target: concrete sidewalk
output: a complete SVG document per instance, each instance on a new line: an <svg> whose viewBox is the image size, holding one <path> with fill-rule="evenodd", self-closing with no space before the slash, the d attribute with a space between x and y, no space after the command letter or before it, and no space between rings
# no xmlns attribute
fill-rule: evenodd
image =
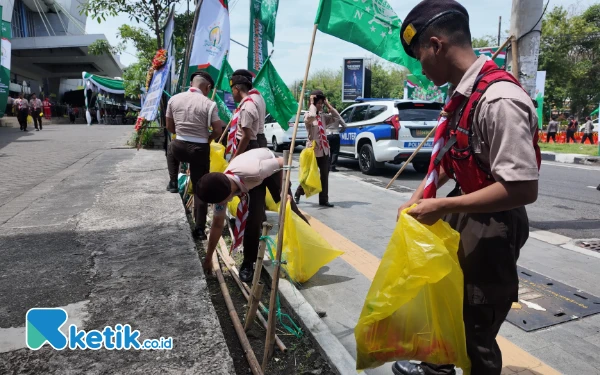
<svg viewBox="0 0 600 375"><path fill-rule="evenodd" d="M164 191L168 180L164 152L100 148L43 181L32 183L33 187L3 205L15 211L13 215L5 216L0 227L0 309L0 373L106 373L231 374L235 372L207 287L180 197ZM46 345L36 352L25 348L25 313L31 307L64 307L69 313L69 323L75 323L79 329L92 330L127 323L141 332L140 339L173 337L173 349L161 351L143 350L113 351L105 350L55 350ZM5 145L3 153L16 158L23 141Z"/></svg>
<svg viewBox="0 0 600 375"><path fill-rule="evenodd" d="M547 151L542 151L542 160L547 161L552 161L556 162L565 163L585 165L596 165L600 166L600 156L592 156L580 154L567 154L551 152Z"/></svg>
<svg viewBox="0 0 600 375"><path fill-rule="evenodd" d="M342 173L337 173L330 176L330 201L337 206L332 209L324 209L318 206L316 197L301 201L300 208L316 219L311 221L314 228L330 242L347 253L325 267L302 287L301 293L318 310L327 311L326 324L351 354L355 355L354 329L371 282L395 226L397 207L409 198L410 194L389 191ZM531 333L526 333L508 323L503 325L499 341L502 348L506 374L520 373L555 374L559 371L566 374L600 374L600 361L596 355L600 350L600 314ZM600 276L597 271L600 267L600 259L531 238L522 251L519 264L532 270L595 295L600 295ZM390 365L365 372L370 375L390 374Z"/></svg>

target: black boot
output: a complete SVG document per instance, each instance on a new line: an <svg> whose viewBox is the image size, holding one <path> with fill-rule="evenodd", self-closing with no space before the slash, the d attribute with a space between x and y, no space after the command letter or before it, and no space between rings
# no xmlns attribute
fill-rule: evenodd
<svg viewBox="0 0 600 375"><path fill-rule="evenodd" d="M239 276L241 281L246 283L250 283L253 279L254 273L253 264L251 263L243 263L240 268Z"/></svg>
<svg viewBox="0 0 600 375"><path fill-rule="evenodd" d="M297 205L298 204L300 203L301 195L297 193L295 193L294 198L294 199Z"/></svg>
<svg viewBox="0 0 600 375"><path fill-rule="evenodd" d="M173 181L170 181L168 185L166 190L172 193L178 193L179 191L178 185L177 182Z"/></svg>

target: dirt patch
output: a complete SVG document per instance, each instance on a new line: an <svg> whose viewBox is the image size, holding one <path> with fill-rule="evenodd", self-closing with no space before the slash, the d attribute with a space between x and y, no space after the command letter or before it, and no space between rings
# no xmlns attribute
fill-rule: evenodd
<svg viewBox="0 0 600 375"><path fill-rule="evenodd" d="M274 353L266 369L266 374L277 374L322 375L337 374L331 368L325 358L321 356L316 342L309 332L298 319L294 319L295 324L302 330L302 337L297 337L287 331L277 322L277 334L287 348L287 352L283 353L275 346ZM207 285L228 347L234 362L236 374L241 375L251 374L247 360L232 323L217 279L214 274L206 274ZM247 307L247 301L226 266L221 261L221 268L230 296L242 323ZM259 363L262 363L265 343L266 331L257 319L247 335L250 343ZM263 292L262 303L268 307L271 288L270 279L263 270L261 277L265 287ZM201 263L205 256L205 244L201 241L197 241L196 246ZM282 301L281 313L293 316L285 307ZM229 233L226 227L223 236L229 245ZM241 263L241 256L235 257L238 268ZM189 214L188 221L193 222ZM268 315L263 314L266 320Z"/></svg>

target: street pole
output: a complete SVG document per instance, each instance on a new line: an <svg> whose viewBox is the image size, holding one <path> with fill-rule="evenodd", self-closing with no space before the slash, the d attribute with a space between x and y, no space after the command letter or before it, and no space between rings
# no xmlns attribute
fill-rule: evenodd
<svg viewBox="0 0 600 375"><path fill-rule="evenodd" d="M512 47L510 50L506 60L509 65L509 70L515 75L530 97L535 97L536 79L538 64L539 50L541 31L541 20L543 12L543 0L513 0L512 4L511 21L511 33L517 40L516 47L516 59L512 59L513 51ZM517 66L514 66L515 61Z"/></svg>
<svg viewBox="0 0 600 375"><path fill-rule="evenodd" d="M497 41L497 45L500 46L501 38L501 30L502 18L503 17L499 16L498 33Z"/></svg>

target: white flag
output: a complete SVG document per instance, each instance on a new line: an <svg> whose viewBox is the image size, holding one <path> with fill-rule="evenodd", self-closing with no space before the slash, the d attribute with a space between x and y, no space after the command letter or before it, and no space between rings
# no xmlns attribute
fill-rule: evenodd
<svg viewBox="0 0 600 375"><path fill-rule="evenodd" d="M206 70L212 75L216 77L220 69L224 56L229 49L230 43L230 28L228 8L226 0L204 0L201 6L200 12L191 53L189 74L201 69Z"/></svg>

